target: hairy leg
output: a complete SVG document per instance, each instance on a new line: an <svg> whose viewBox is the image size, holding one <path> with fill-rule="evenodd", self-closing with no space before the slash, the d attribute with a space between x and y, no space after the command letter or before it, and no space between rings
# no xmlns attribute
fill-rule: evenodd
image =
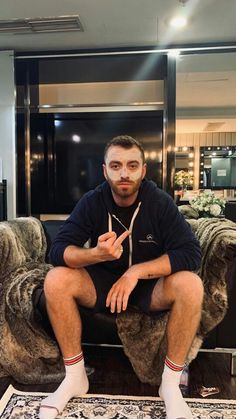
<svg viewBox="0 0 236 419"><path fill-rule="evenodd" d="M182 365L185 361L192 342L197 330L200 320L203 295L203 288L201 279L195 273L184 271L180 271L165 278L161 278L157 283L153 291L150 308L151 311L170 309L170 315L167 327L168 350L167 357L177 364Z"/></svg>
<svg viewBox="0 0 236 419"><path fill-rule="evenodd" d="M85 307L92 308L96 302L96 292L92 281L89 275L85 269L74 269L63 267L56 267L49 272L45 280L44 287L48 314L57 340L64 358L69 358L73 356L77 353L81 352L81 321L77 303L78 303Z"/></svg>
<svg viewBox="0 0 236 419"><path fill-rule="evenodd" d="M83 354L81 348L81 321L79 311L77 306L77 302L86 307L93 308L96 302L96 292L92 281L85 269L74 269L59 267L51 270L46 277L44 287L48 313L54 332L63 355L65 366L66 374L64 379L56 391L42 401L39 414L39 419L55 419L58 414L63 410L69 400L73 397L82 395L87 393L89 385L84 365Z"/></svg>
<svg viewBox="0 0 236 419"><path fill-rule="evenodd" d="M183 367L192 342L197 330L200 320L203 295L203 288L202 283L199 277L193 273L184 271L176 273L158 281L153 291L150 309L154 311L170 308L170 314L167 329L167 357L165 363L159 394L165 403L166 409L167 419L178 419L176 418L192 419L191 411L182 396L179 386L181 371Z"/></svg>

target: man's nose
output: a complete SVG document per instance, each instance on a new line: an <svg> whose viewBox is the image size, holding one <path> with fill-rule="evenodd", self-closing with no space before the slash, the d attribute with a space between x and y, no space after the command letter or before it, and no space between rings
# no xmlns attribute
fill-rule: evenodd
<svg viewBox="0 0 236 419"><path fill-rule="evenodd" d="M123 178L125 178L129 177L129 175L128 171L126 167L122 167L120 172L120 176Z"/></svg>

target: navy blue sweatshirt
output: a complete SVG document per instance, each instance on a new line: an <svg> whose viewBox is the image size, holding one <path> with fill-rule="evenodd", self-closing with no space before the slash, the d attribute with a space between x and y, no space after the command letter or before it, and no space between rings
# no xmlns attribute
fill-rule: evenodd
<svg viewBox="0 0 236 419"><path fill-rule="evenodd" d="M172 273L183 270L194 271L199 268L201 259L201 252L199 243L188 224L169 195L157 187L155 182L144 180L141 185L138 196L138 203L129 228L131 235L122 242L124 251L120 259L112 261L101 262L106 269L123 273L129 266L157 258L164 254L169 256ZM81 247L90 239L90 246L95 248L99 236L109 231L115 231L118 237L126 228L114 214L114 203L109 185L106 181L94 190L90 191L83 196L77 204L69 217L64 223L57 235L51 247L50 256L51 263L56 266L66 266L63 256L66 246L73 245Z"/></svg>

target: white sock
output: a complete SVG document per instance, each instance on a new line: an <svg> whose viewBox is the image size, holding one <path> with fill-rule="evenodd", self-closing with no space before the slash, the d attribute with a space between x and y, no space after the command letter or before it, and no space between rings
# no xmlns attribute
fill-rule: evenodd
<svg viewBox="0 0 236 419"><path fill-rule="evenodd" d="M55 419L60 412L64 409L69 400L73 397L77 397L86 394L89 388L89 384L84 365L83 353L81 352L80 354L68 359L64 359L66 374L64 379L56 391L50 395L42 401L39 413L39 419Z"/></svg>
<svg viewBox="0 0 236 419"><path fill-rule="evenodd" d="M166 357L165 363L161 384L159 390L159 395L165 404L166 410L166 415L167 419L192 419L191 411L187 404L183 398L181 391L179 387L180 379L182 371L184 367L179 365L175 364Z"/></svg>

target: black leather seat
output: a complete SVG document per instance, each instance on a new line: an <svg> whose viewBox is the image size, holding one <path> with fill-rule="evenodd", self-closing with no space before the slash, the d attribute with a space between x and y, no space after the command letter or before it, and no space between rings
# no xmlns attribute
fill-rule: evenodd
<svg viewBox="0 0 236 419"><path fill-rule="evenodd" d="M236 201L229 201L226 203L225 210L225 217L230 220L236 222Z"/></svg>

